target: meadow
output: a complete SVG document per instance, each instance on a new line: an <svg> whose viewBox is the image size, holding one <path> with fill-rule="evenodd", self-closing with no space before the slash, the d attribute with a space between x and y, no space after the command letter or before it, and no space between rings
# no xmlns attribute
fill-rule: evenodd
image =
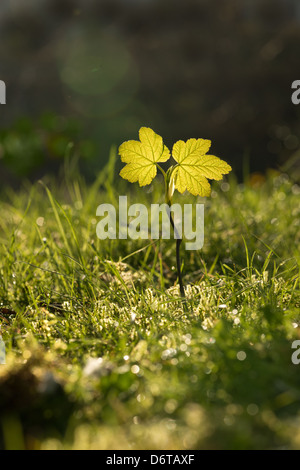
<svg viewBox="0 0 300 470"><path fill-rule="evenodd" d="M292 342L300 338L299 246L300 242L300 186L288 175L269 170L265 177L245 175L241 184L232 173L226 180L214 183L211 197L180 196L179 203L205 203L205 235L203 249L195 251L181 250L186 299L181 299L177 283L174 240L99 240L96 235L96 207L103 203L117 204L119 195L127 195L130 203L160 203L163 183L159 178L146 188L130 185L121 179L115 169L114 152L93 184L87 184L77 171L69 167L59 179L45 177L42 182L24 183L21 189L1 188L0 249L0 330L6 349L6 365L0 365L0 449L300 449L300 366L292 362Z"/></svg>

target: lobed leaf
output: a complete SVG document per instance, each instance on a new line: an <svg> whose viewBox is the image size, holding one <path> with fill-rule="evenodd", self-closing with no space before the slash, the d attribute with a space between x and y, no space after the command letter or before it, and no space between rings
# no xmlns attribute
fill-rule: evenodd
<svg viewBox="0 0 300 470"><path fill-rule="evenodd" d="M211 144L210 140L192 138L184 142L180 140L174 144L172 152L173 158L177 161L178 165L174 170L175 188L181 193L187 190L194 195L198 195L202 197L210 195L211 187L207 179L221 180L223 176L231 171L231 167L226 162L215 156L207 154Z"/></svg>
<svg viewBox="0 0 300 470"><path fill-rule="evenodd" d="M140 186L142 186L150 184L156 175L157 172L156 163L167 161L170 157L169 149L163 144L163 139L151 129L146 127L142 127L139 132L140 141L131 140L123 143L119 148L119 152L122 162L126 163L126 166L121 170L120 175L123 178L131 182L135 182L138 181Z"/></svg>

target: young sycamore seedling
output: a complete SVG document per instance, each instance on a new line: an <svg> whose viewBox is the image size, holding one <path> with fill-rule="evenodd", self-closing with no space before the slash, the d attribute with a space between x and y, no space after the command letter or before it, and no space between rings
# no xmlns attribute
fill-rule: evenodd
<svg viewBox="0 0 300 470"><path fill-rule="evenodd" d="M177 164L170 166L168 170L164 172L159 163L168 161L171 156L169 149L164 145L162 137L158 135L150 128L142 127L139 131L139 141L131 140L124 142L119 148L119 152L122 162L126 163L125 167L120 171L120 176L132 183L139 181L140 187L150 184L157 174L157 168L160 170L164 178L165 188L165 201L171 208L173 195L176 188L181 194L186 190L193 195L203 197L210 196L211 191L211 187L207 179L221 180L223 176L231 171L231 167L224 161L215 156L207 154L211 144L210 140L190 138L186 142L179 140L173 145L172 156ZM181 271L180 250L181 238L176 238L176 254L178 281L179 283L181 296L185 297ZM171 212L169 211L170 222L174 231L176 230Z"/></svg>

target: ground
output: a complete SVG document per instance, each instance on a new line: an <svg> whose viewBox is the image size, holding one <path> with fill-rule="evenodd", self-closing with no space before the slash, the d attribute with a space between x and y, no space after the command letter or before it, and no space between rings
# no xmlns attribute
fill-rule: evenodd
<svg viewBox="0 0 300 470"><path fill-rule="evenodd" d="M232 175L226 182L214 183L211 197L204 199L178 195L176 202L205 203L205 237L203 249L196 251L186 251L181 247L186 300L180 298L176 277L174 240L99 240L96 235L96 207L103 202L117 204L118 196L127 194L130 202L163 203L162 182L158 180L150 187L127 186L115 172L111 163L100 173L94 185L88 185L79 177L55 182L47 177L42 183L26 184L19 190L3 190L0 225L0 328L6 351L6 365L0 365L0 448L12 449L298 449L300 445L300 365L292 363L292 342L300 338L299 247L300 239L299 185L286 175L270 171L266 177L248 178L241 185Z"/></svg>

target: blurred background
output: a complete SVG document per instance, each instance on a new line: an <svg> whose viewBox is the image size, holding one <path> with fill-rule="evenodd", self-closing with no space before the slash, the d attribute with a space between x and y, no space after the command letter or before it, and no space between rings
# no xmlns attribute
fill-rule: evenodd
<svg viewBox="0 0 300 470"><path fill-rule="evenodd" d="M263 175L267 169L282 169L295 175L299 166L300 132L300 107L291 103L291 83L300 78L300 4L298 0L126 0L0 0L0 79L6 83L7 90L6 105L0 105L0 183L18 185L25 179L35 180L47 173L57 173L66 155L75 158L87 179L92 181L107 161L112 145L118 146L122 141L138 137L139 126L149 126L162 136L169 147L177 140L198 137L212 139L212 152L231 164L240 179L245 171Z"/></svg>

